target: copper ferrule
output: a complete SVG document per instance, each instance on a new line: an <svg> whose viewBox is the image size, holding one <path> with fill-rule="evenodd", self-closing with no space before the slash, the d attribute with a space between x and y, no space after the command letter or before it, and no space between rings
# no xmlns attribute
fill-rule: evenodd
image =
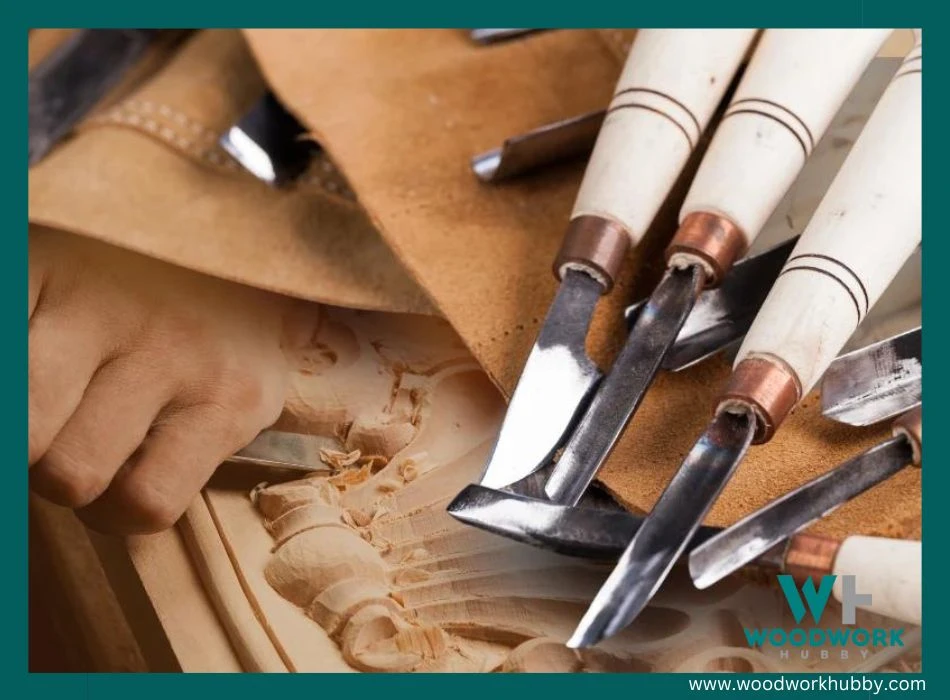
<svg viewBox="0 0 950 700"><path fill-rule="evenodd" d="M825 536L802 533L794 535L790 540L785 555L784 568L785 572L791 575L797 580L803 580L810 576L819 577L830 574L833 570L835 559L841 544L838 540Z"/></svg>
<svg viewBox="0 0 950 700"><path fill-rule="evenodd" d="M583 215L571 220L560 250L554 264L554 274L560 281L566 269L579 268L589 273L603 284L605 294L611 290L630 246L630 236L625 227L614 221L599 216Z"/></svg>
<svg viewBox="0 0 950 700"><path fill-rule="evenodd" d="M664 254L668 264L697 262L702 265L707 275L706 286L711 287L718 285L734 263L747 250L747 238L741 229L728 219L720 215L703 212L694 212L686 216Z"/></svg>
<svg viewBox="0 0 950 700"><path fill-rule="evenodd" d="M914 465L919 466L922 464L922 407L917 407L907 412L894 421L892 431L895 436L903 435L907 439L911 446L913 454Z"/></svg>
<svg viewBox="0 0 950 700"><path fill-rule="evenodd" d="M756 429L753 444L767 443L801 397L801 388L798 380L794 373L783 361L771 356L757 356L743 359L733 372L716 411L728 410L737 404L751 409L756 418Z"/></svg>

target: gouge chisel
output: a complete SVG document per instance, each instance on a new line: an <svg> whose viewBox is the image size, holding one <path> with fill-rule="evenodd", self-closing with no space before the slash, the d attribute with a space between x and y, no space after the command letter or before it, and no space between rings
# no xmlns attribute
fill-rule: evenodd
<svg viewBox="0 0 950 700"><path fill-rule="evenodd" d="M641 402L703 288L719 285L737 259L748 249L800 171L822 135L889 33L885 30L782 30L766 30L704 157L681 210L680 227L667 250L668 269L629 331L628 339L566 445L544 489L553 502L575 504L607 458Z"/></svg>
<svg viewBox="0 0 950 700"><path fill-rule="evenodd" d="M733 373L716 411L715 416L647 517L582 620L569 645L576 647L589 646L619 631L635 619L663 581L752 442L767 442L792 408L810 390L919 243L921 232L921 38L918 32L916 46L903 61L778 278L743 343Z"/></svg>
<svg viewBox="0 0 950 700"><path fill-rule="evenodd" d="M689 558L690 573L697 588L706 588L735 571L843 504L910 465L920 466L922 447L922 416L920 408L915 408L896 420L893 427L894 437L870 449L830 471L775 500L731 526L692 551Z"/></svg>
<svg viewBox="0 0 950 700"><path fill-rule="evenodd" d="M525 365L480 483L496 489L509 486L546 465L586 404L602 374L586 354L585 343L594 308L601 295L609 292L629 248L637 243L651 223L697 143L755 35L755 30L643 30L638 34L624 68L586 170L562 247L553 268L561 284Z"/></svg>

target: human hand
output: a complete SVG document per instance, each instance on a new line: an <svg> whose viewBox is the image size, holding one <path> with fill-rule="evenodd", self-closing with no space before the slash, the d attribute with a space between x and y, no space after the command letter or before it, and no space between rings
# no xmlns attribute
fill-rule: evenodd
<svg viewBox="0 0 950 700"><path fill-rule="evenodd" d="M29 459L31 489L55 503L75 508L90 526L103 531L132 534L157 531L172 526L223 459L240 449L279 416L286 392L287 368L280 346L282 323L290 301L267 293L212 278L81 237L41 228L31 228L29 239Z"/></svg>

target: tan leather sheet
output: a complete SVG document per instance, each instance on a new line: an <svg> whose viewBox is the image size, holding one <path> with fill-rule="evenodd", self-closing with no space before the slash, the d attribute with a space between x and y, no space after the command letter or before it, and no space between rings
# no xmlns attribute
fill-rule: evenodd
<svg viewBox="0 0 950 700"><path fill-rule="evenodd" d="M265 91L266 87L240 33L233 29L198 32L182 45L152 59L153 71L130 85L128 81L89 117L77 133L29 172L29 221L98 239L209 274L306 299L356 308L433 314L434 309L420 288L412 281L356 203L335 166L325 157L318 157L296 185L284 190L273 190L240 169L217 144L217 137L239 118ZM30 49L38 60L62 34L51 30L35 30Z"/></svg>
<svg viewBox="0 0 950 700"><path fill-rule="evenodd" d="M619 71L630 32L587 30L550 32L486 48L472 44L463 30L249 30L245 33L270 85L330 152L390 247L455 328L499 388L510 393L556 287L549 268L560 241L582 170L582 164L564 165L495 188L479 184L469 170L469 157L531 128L605 106ZM729 371L724 361L712 361L683 374L661 376L600 477L631 509L649 510L710 416L713 400ZM886 435L886 428L859 430L835 425L821 418L816 395L808 397L774 442L752 450L708 519L722 525L829 468ZM818 528L836 534L857 532L919 535L920 471L908 470L842 508ZM589 341L593 355L603 363L624 339L619 313L623 305L647 292L661 270L660 251L674 228L675 200L630 260L614 293L601 306Z"/></svg>

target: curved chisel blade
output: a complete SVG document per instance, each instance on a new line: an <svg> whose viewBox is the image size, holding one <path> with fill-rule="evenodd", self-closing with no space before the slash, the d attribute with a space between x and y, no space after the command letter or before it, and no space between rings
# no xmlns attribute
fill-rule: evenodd
<svg viewBox="0 0 950 700"><path fill-rule="evenodd" d="M842 423L858 426L870 425L896 416L921 404L922 387L922 362L921 331L919 327L896 336L840 356L830 366L823 378L821 388L822 411L825 416Z"/></svg>
<svg viewBox="0 0 950 700"><path fill-rule="evenodd" d="M480 483L491 488L503 488L530 475L549 461L582 410L601 377L601 373L586 354L585 342L594 308L603 290L600 284L586 273L569 270L564 276L537 340L529 356L510 403L497 440Z"/></svg>
<svg viewBox="0 0 950 700"><path fill-rule="evenodd" d="M689 558L690 573L697 588L704 589L757 558L774 546L834 510L839 506L893 475L912 462L912 450L905 437L897 437L881 444L814 480L790 492L736 523L692 551Z"/></svg>
<svg viewBox="0 0 950 700"><path fill-rule="evenodd" d="M617 508L571 507L471 484L461 491L446 510L461 522L519 542L574 557L604 560L615 560L620 556L643 522L643 518ZM702 527L696 534L692 542L697 545L719 532L718 528Z"/></svg>
<svg viewBox="0 0 950 700"><path fill-rule="evenodd" d="M699 268L692 266L683 270L670 270L657 286L645 307L641 310L624 346L560 457L545 487L548 498L557 503L571 505L576 504L612 450L624 429L631 419L656 375L665 354L674 341L698 294L704 276Z"/></svg>
<svg viewBox="0 0 950 700"><path fill-rule="evenodd" d="M702 520L746 452L754 434L755 422L749 413L740 415L724 412L717 415L692 450L644 522L589 608L568 644L571 648L588 647L620 631L635 619L653 596L699 527Z"/></svg>

